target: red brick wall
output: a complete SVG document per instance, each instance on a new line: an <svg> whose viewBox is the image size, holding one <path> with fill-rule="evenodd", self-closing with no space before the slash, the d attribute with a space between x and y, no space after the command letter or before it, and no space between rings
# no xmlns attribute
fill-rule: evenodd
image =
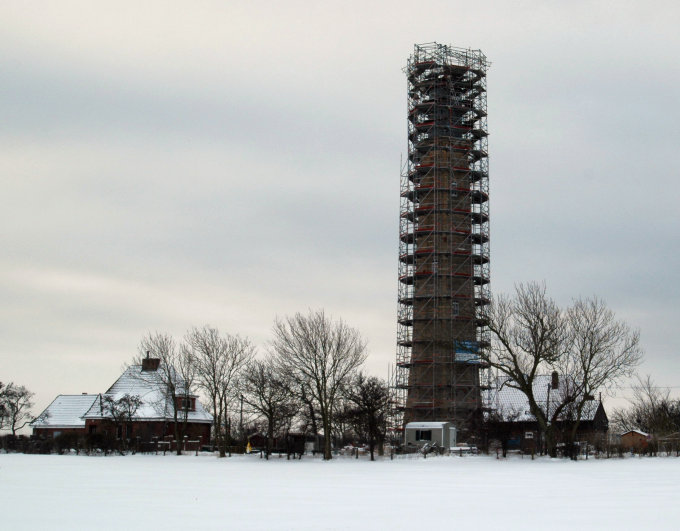
<svg viewBox="0 0 680 531"><path fill-rule="evenodd" d="M646 436L635 432L627 433L621 436L621 443L624 448L628 448L643 449L647 447L648 443Z"/></svg>

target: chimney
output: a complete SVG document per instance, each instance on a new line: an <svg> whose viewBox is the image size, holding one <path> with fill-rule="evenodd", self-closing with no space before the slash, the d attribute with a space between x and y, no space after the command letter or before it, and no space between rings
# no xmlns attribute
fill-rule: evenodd
<svg viewBox="0 0 680 531"><path fill-rule="evenodd" d="M160 359L156 358L150 358L149 351L147 351L146 358L142 359L142 371L157 371L160 363Z"/></svg>
<svg viewBox="0 0 680 531"><path fill-rule="evenodd" d="M553 371L552 373L551 388L554 389L558 389L559 387L559 376L557 371Z"/></svg>

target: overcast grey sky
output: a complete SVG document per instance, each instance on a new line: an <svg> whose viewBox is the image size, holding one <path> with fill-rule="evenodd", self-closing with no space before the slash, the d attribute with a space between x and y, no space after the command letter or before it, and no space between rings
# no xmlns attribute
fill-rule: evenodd
<svg viewBox="0 0 680 531"><path fill-rule="evenodd" d="M519 281L545 280L552 295L565 305L575 296L601 295L622 318L641 330L647 357L642 370L664 385L680 385L680 340L676 331L680 294L676 277L680 267L680 218L676 204L680 190L680 66L679 8L677 2L456 2L308 2L60 2L1 2L0 17L0 382L14 380L37 392L38 410L60 393L101 392L113 382L148 329L181 335L191 326L207 324L248 336L264 348L275 317L319 307L359 328L370 343L369 372L385 376L395 351L400 157L406 150L406 82L402 69L415 43L434 41L482 50L493 63L488 76L492 290L508 292Z"/></svg>

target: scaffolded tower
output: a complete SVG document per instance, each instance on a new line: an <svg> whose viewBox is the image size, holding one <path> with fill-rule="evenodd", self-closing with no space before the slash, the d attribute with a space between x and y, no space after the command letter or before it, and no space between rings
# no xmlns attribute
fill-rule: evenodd
<svg viewBox="0 0 680 531"><path fill-rule="evenodd" d="M450 421L464 434L475 428L475 420L481 417L481 391L486 376L478 353L488 346L486 310L489 303L489 233L486 81L487 59L481 51L430 43L416 45L406 67L408 83L408 162L401 175L398 335L395 381L398 409L402 410L401 425L411 421Z"/></svg>

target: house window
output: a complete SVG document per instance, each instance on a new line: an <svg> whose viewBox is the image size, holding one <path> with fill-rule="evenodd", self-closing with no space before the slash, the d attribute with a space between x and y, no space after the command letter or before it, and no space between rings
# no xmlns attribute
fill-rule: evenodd
<svg viewBox="0 0 680 531"><path fill-rule="evenodd" d="M430 430L416 430L416 440L421 441L428 441L432 440L432 431Z"/></svg>
<svg viewBox="0 0 680 531"><path fill-rule="evenodd" d="M194 411L193 400L192 398L181 398L180 404L181 410L185 410Z"/></svg>
<svg viewBox="0 0 680 531"><path fill-rule="evenodd" d="M534 433L529 431L527 432L525 432L525 439L533 439L534 437Z"/></svg>
<svg viewBox="0 0 680 531"><path fill-rule="evenodd" d="M96 433L97 426L95 425L90 425L89 428L89 434L91 434L91 435Z"/></svg>
<svg viewBox="0 0 680 531"><path fill-rule="evenodd" d="M455 181L451 181L451 196L452 198L456 198L457 196L457 184Z"/></svg>
<svg viewBox="0 0 680 531"><path fill-rule="evenodd" d="M452 315L455 317L460 315L460 307L458 302L457 301L453 301L452 304Z"/></svg>

